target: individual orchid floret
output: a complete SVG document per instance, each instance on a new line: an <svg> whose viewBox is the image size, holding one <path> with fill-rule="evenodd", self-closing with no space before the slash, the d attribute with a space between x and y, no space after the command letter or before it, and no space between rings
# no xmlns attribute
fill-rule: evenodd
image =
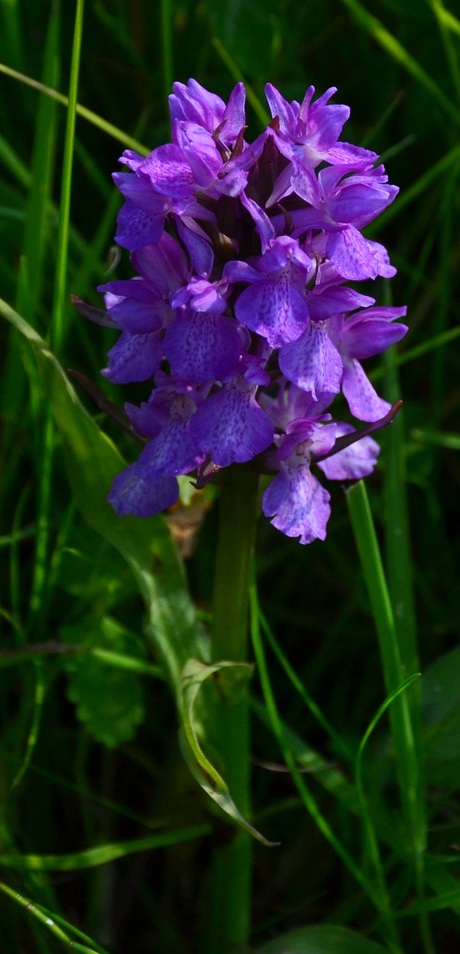
<svg viewBox="0 0 460 954"><path fill-rule="evenodd" d="M227 309L228 283L222 280L213 284L204 278L192 277L186 286L182 286L172 298L171 303L175 311L175 316L168 326L164 341L164 352L173 373L188 381L198 384L225 378L237 364L244 347L244 335L237 322L222 313Z"/></svg>
<svg viewBox="0 0 460 954"><path fill-rule="evenodd" d="M312 86L308 88L301 105L296 101L287 102L272 84L268 83L264 89L273 120L278 116L280 137L287 147L285 151L289 158L296 157L301 158L304 163L314 168L322 161L327 159L329 149L336 144L344 125L350 114L350 108L344 105L327 105L328 101L337 92L336 88L332 87L324 93L322 97L313 104L312 100L316 89Z"/></svg>
<svg viewBox="0 0 460 954"><path fill-rule="evenodd" d="M150 439L141 453L137 467L137 473L147 482L162 477L175 477L193 470L203 461L203 456L197 449L196 441L191 437L190 424L201 398L195 389L176 378L171 383L155 389L149 402L141 408L142 419L141 424L144 434L150 429ZM125 408L134 427L139 424L139 415L136 408L128 404Z"/></svg>
<svg viewBox="0 0 460 954"><path fill-rule="evenodd" d="M178 82L173 83L173 92L169 97L170 114L174 137L175 120L181 120L194 123L213 135L216 141L220 141L227 146L234 144L245 125L245 103L246 91L243 83L238 83L231 92L227 106L219 96L208 91L195 80L191 78L186 85Z"/></svg>
<svg viewBox="0 0 460 954"><path fill-rule="evenodd" d="M326 527L330 515L329 494L310 471L312 454L325 454L334 446L336 435L336 426L332 424L318 425L308 421L299 421L294 425L281 443L277 453L279 472L265 491L262 500L262 509L265 516L272 517L271 523L289 537L300 537L301 544L307 544L318 538L324 540L326 536Z"/></svg>
<svg viewBox="0 0 460 954"><path fill-rule="evenodd" d="M273 441L274 429L270 419L260 406L256 398L258 387L257 382L269 383L269 376L259 368L256 373L253 363L249 361L242 361L240 370L216 392L205 399L198 409L191 423L191 430L199 449L220 467L226 467L233 463L243 463L249 461L267 449Z"/></svg>
<svg viewBox="0 0 460 954"><path fill-rule="evenodd" d="M342 315L331 318L328 324L328 334L340 355L343 365L342 390L353 415L363 421L376 421L388 412L390 405L377 395L362 366L360 360L380 353L399 341L406 333L408 329L404 324L391 324L398 318L405 316L407 309L403 307L376 306L358 312L347 318Z"/></svg>
<svg viewBox="0 0 460 954"><path fill-rule="evenodd" d="M153 151L139 168L138 175L146 175L150 179L152 190L172 200L187 200L200 191L216 198L221 194L236 196L243 190L247 182L247 173L230 160L225 163L211 134L196 124L176 121L175 130L175 142L159 147Z"/></svg>
<svg viewBox="0 0 460 954"><path fill-rule="evenodd" d="M105 293L105 302L109 318L122 330L134 334L145 334L158 331L167 324L173 313L170 301L176 291L188 278L188 263L180 246L168 233L163 233L157 244L144 246L132 255L132 262L138 274L134 279L114 281L98 286L98 291Z"/></svg>
<svg viewBox="0 0 460 954"><path fill-rule="evenodd" d="M309 315L304 290L306 282L314 271L314 261L302 251L298 242L285 235L273 240L269 248L255 263L255 267L245 262L230 262L224 270L225 277L233 282L247 282L249 286L238 297L235 304L235 314L238 320L251 330L266 338L270 345L275 348L286 342L298 339L309 320Z"/></svg>

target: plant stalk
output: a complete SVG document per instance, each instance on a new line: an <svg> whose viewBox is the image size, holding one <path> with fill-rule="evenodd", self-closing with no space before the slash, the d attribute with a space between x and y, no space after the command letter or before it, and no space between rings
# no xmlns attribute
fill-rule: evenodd
<svg viewBox="0 0 460 954"><path fill-rule="evenodd" d="M228 468L222 475L220 489L220 513L214 584L212 654L213 662L225 660L243 662L247 661L248 641L249 588L258 513L258 476L247 465ZM251 835L237 829L231 840L217 846L211 870L210 901L207 913L207 939L206 954L242 954L247 950L250 922L251 872ZM233 799L241 813L247 818L250 810L249 726L249 697L246 685L231 697L221 698L217 705L217 744L222 760L223 773Z"/></svg>

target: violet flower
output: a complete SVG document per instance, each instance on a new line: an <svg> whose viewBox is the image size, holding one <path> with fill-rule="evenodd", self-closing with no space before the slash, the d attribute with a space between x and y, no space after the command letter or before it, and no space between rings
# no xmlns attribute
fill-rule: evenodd
<svg viewBox="0 0 460 954"><path fill-rule="evenodd" d="M360 363L402 339L408 328L395 320L405 316L406 308L377 306L374 298L346 284L395 274L384 246L365 237L362 230L393 201L399 189L390 184L376 153L340 140L350 108L330 103L335 87L314 101L314 87L308 88L302 103L286 101L270 83L265 90L273 121L253 143L246 142L245 89L239 82L226 103L192 79L187 84L175 83L170 97L171 141L144 158L127 149L120 160L127 169L113 177L125 200L119 214L116 241L130 251L136 278L104 284L107 323L122 333L110 351L106 376L118 383L149 381L145 403L125 406L133 428L146 443L138 459L115 478L108 500L119 514L149 515L170 507L178 498L177 476L188 474L200 487L223 467L250 462L270 478L262 498L262 511L280 531L305 543L326 537L331 497L314 472L315 467L329 480L355 480L372 473L380 449L369 433L388 420L389 404L376 393ZM341 392L354 418L369 423L362 434L348 422L333 420L330 407Z"/></svg>

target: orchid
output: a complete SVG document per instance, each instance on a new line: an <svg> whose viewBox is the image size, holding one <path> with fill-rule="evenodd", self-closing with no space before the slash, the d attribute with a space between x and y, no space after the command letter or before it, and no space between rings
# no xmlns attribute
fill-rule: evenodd
<svg viewBox="0 0 460 954"><path fill-rule="evenodd" d="M109 366L103 373L115 382L147 381L151 391L142 405L125 405L132 427L146 442L139 459L116 477L108 500L119 514L146 516L170 507L178 497L177 477L188 473L199 487L229 465L249 462L269 479L262 498L262 511L280 531L305 543L325 538L330 511L329 494L311 468L317 467L328 480L353 480L372 473L380 449L369 433L389 418L390 405L376 393L360 362L401 340L408 328L398 321L407 309L376 305L374 298L346 284L395 274L385 248L361 233L398 195L374 152L339 140L350 109L330 103L335 87L316 100L311 86L301 103L286 101L270 83L265 89L273 121L253 143L246 142L245 91L241 82L234 88L227 103L192 79L187 84L175 83L170 98L171 142L155 149L146 159L128 149L120 159L128 171L113 175L125 201L119 214L116 241L130 251L136 278L102 284L108 322L122 334L109 353ZM354 417L369 424L363 436L351 423L334 421L328 408L342 392Z"/></svg>

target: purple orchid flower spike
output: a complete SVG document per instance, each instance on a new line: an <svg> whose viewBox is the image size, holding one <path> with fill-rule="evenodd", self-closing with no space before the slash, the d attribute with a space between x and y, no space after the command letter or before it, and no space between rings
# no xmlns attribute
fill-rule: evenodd
<svg viewBox="0 0 460 954"><path fill-rule="evenodd" d="M127 149L120 158L124 169L113 177L125 201L119 213L116 240L130 252L136 277L111 281L99 288L105 294L105 313L79 302L77 307L91 319L120 331L104 374L119 385L147 380L150 387L142 404L126 403L128 426L143 445L140 457L115 478L109 499L119 514L146 516L171 506L178 498L178 476L188 474L200 487L223 468L244 463L271 476L262 498L262 510L276 528L305 544L326 536L330 510L330 495L315 475L315 469L327 479L345 481L370 475L379 455L373 432L390 421L396 410L375 392L361 363L401 340L408 328L400 322L407 309L378 306L373 298L348 284L395 274L384 246L367 238L362 232L398 195L374 152L341 140L350 108L333 102L334 86L316 99L311 86L301 102L287 100L269 83L265 90L273 121L252 143L246 141L245 88L238 82L226 102L193 79L174 84L170 98L171 140L144 157ZM333 418L334 399L343 393L353 418L367 423L363 430Z"/></svg>

